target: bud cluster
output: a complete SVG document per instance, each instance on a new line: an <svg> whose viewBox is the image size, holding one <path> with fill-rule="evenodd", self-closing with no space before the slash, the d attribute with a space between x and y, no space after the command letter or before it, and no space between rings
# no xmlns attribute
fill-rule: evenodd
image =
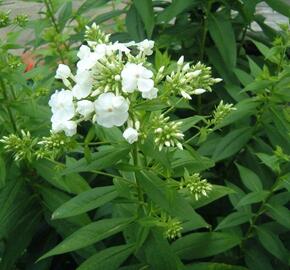
<svg viewBox="0 0 290 270"><path fill-rule="evenodd" d="M195 65L191 65L188 63L184 64L184 57L182 56L177 63L177 71L172 71L171 74L166 76L166 88L171 90L172 94L177 94L181 95L186 99L192 99L190 95L199 95L212 90L211 87L212 85L221 81L221 79L217 78L212 78L211 68L204 65L199 62Z"/></svg>
<svg viewBox="0 0 290 270"><path fill-rule="evenodd" d="M28 16L23 14L19 15L17 15L11 22L10 15L10 11L0 11L0 28L6 27L10 25L11 24L13 24L21 27L25 27L28 21Z"/></svg>
<svg viewBox="0 0 290 270"><path fill-rule="evenodd" d="M109 41L110 36L109 34L105 34L96 23L94 23L89 27L90 26L86 26L85 37L86 40L98 44L108 43Z"/></svg>
<svg viewBox="0 0 290 270"><path fill-rule="evenodd" d="M224 104L223 101L221 101L213 113L213 118L208 121L208 124L211 125L217 125L222 122L223 119L231 112L236 110L236 108L232 105L234 104Z"/></svg>
<svg viewBox="0 0 290 270"><path fill-rule="evenodd" d="M175 122L169 122L170 118L166 117L162 114L153 118L153 127L154 137L155 137L154 141L158 147L159 151L161 151L164 146L167 147L175 147L175 146L182 150L183 148L182 143L179 141L183 139L184 135L180 130L179 128L182 123L181 121Z"/></svg>
<svg viewBox="0 0 290 270"><path fill-rule="evenodd" d="M9 17L10 13L9 11L5 12L4 11L0 11L0 28L8 26L10 23L10 19Z"/></svg>
<svg viewBox="0 0 290 270"><path fill-rule="evenodd" d="M113 55L111 55L99 60L96 65L97 68L93 70L93 90L96 95L103 92L107 92L112 91L118 94L120 93L121 89L121 77L120 75L123 68L124 67L122 62Z"/></svg>
<svg viewBox="0 0 290 270"><path fill-rule="evenodd" d="M181 189L185 189L191 193L195 198L197 200L198 200L203 196L207 196L208 194L212 189L212 185L209 183L208 183L206 179L202 179L200 175L201 174L195 173L192 175L189 174L187 170L185 170L184 178L181 181L179 187Z"/></svg>
<svg viewBox="0 0 290 270"><path fill-rule="evenodd" d="M40 147L35 153L37 159L41 159L47 157L53 159L54 159L61 153L67 152L68 151L74 148L75 144L75 143L70 137L64 136L65 135L61 133L57 133L55 134L51 134L51 136L41 138L41 141L38 142L38 146L40 146Z"/></svg>
<svg viewBox="0 0 290 270"><path fill-rule="evenodd" d="M13 154L14 158L16 161L21 160L26 160L31 161L34 154L34 146L36 145L37 141L36 139L32 138L30 132L26 132L23 130L21 130L21 135L19 136L15 134L11 134L8 136L3 136L0 140L0 142L4 144L4 149L8 152L14 153Z"/></svg>
<svg viewBox="0 0 290 270"><path fill-rule="evenodd" d="M182 225L181 220L180 222L177 218L173 218L167 215L163 214L162 216L161 214L161 219L160 221L161 225L164 229L164 237L169 239L172 240L176 238L181 237L181 232L183 228Z"/></svg>

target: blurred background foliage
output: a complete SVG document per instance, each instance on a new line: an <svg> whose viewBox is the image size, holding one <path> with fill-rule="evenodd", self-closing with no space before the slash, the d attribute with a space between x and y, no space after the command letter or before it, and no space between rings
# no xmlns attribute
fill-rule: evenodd
<svg viewBox="0 0 290 270"><path fill-rule="evenodd" d="M120 256L110 257L111 252L99 255L115 263L116 269L125 261L123 269L166 269L203 269L249 269L254 270L289 269L290 189L290 112L289 108L290 94L290 70L289 57L290 35L289 24L274 29L266 23L263 15L255 13L260 0L177 0L169 1L135 0L129 1L85 0L76 9L72 0L55 0L33 1L43 4L37 19L31 19L23 13L13 17L5 8L6 1L0 1L0 28L10 27L8 33L0 38L0 137L13 133L22 138L26 136L30 144L32 139L20 130L30 131L36 137L49 135L50 123L50 113L47 104L50 93L61 86L53 79L58 63L75 64L77 50L84 35L85 26L94 22L106 31L112 33L112 41L126 42L131 40L140 41L146 38L154 40L157 48L151 60L157 68L170 65L182 55L188 61L205 63L213 67L214 76L224 79L211 94L206 94L192 101L190 113L181 106L175 113L176 117L209 114L221 100L235 104L237 111L231 112L219 126L210 132L203 129L196 118L190 125L187 144L192 153L190 162L186 157L179 166L193 171L199 166L206 170L205 175L211 183L230 188L223 190L194 207L210 225L210 229L203 229L174 241L170 246L153 233L144 248L146 253L134 257L129 246ZM97 217L110 215L111 206L105 205L92 215L85 214L60 220L51 220L52 212L75 195L88 191L109 181L107 177L87 172L83 174L74 173L58 176L55 171L61 170L64 162L69 165L74 161L60 155L57 165L50 160L25 160L16 163L0 144L0 270L19 269L35 270L48 269L74 269L97 251L116 243L123 243L119 235L103 241L92 247L35 262L42 255L71 233L88 224ZM285 17L290 18L290 3L285 0L265 0L268 6ZM27 28L33 32L33 39L27 40L25 44L19 44L18 39ZM79 157L84 148L79 148L74 154ZM147 154L158 159L156 151ZM253 30L253 24L260 27L260 31ZM87 127L83 127L83 134L87 133Z"/></svg>

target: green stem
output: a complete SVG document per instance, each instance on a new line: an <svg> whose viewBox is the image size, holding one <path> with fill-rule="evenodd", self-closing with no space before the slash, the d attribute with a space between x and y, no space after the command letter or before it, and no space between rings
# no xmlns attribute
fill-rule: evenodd
<svg viewBox="0 0 290 270"><path fill-rule="evenodd" d="M248 25L243 29L242 36L238 49L237 54L239 56L245 40L247 31L248 29Z"/></svg>
<svg viewBox="0 0 290 270"><path fill-rule="evenodd" d="M9 103L7 107L6 107L10 120L11 121L14 132L17 133L17 129L16 122L13 116L13 114L9 106ZM9 101L9 99L3 79L0 78L0 84L3 91L3 95L5 100L8 101Z"/></svg>
<svg viewBox="0 0 290 270"><path fill-rule="evenodd" d="M175 105L170 107L163 113L164 115L167 114L176 108L176 104L177 106L183 99L183 97L182 97L174 104Z"/></svg>
<svg viewBox="0 0 290 270"><path fill-rule="evenodd" d="M55 17L53 13L53 11L52 4L50 0L44 0L44 3L46 7L48 17L49 17L53 25L56 32L56 33L61 34L61 32L58 25ZM65 61L65 59L62 52L60 47L56 43L56 49L59 54L60 57L62 62L64 63ZM69 48L65 42L63 44L66 50L69 51Z"/></svg>
<svg viewBox="0 0 290 270"><path fill-rule="evenodd" d="M133 163L137 168L139 166L138 149L138 144L136 143L134 143L132 151ZM135 178L137 190L139 202L142 203L139 205L143 204L144 200L142 188L141 188L138 177L137 178L135 174Z"/></svg>
<svg viewBox="0 0 290 270"><path fill-rule="evenodd" d="M212 3L212 1L208 1L208 4L206 8L203 20L203 29L201 41L200 50L200 57L199 55L200 61L202 61L204 60L205 47L206 39L208 31L208 15L210 11ZM197 97L197 110L198 114L201 114L202 102L202 97L203 96L199 95Z"/></svg>

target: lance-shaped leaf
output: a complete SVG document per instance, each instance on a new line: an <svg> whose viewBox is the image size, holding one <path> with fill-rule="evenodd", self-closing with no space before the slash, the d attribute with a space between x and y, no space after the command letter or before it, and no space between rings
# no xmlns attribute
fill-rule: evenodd
<svg viewBox="0 0 290 270"><path fill-rule="evenodd" d="M69 236L54 248L40 258L39 260L52 256L69 252L77 250L86 247L104 239L121 231L129 224L133 221L133 219L123 218L113 218L109 219L105 219L95 222L83 227Z"/></svg>

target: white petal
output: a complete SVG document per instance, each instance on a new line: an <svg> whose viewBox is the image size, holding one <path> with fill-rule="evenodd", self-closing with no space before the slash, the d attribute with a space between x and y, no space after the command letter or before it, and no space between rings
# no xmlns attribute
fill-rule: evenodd
<svg viewBox="0 0 290 270"><path fill-rule="evenodd" d="M68 66L63 64L59 64L58 69L57 68L55 78L60 79L66 79L71 75L71 71L69 67Z"/></svg>
<svg viewBox="0 0 290 270"><path fill-rule="evenodd" d="M92 86L90 85L84 85L86 84L82 85L76 84L72 89L73 96L77 98L78 99L86 98L91 92Z"/></svg>
<svg viewBox="0 0 290 270"><path fill-rule="evenodd" d="M137 82L138 90L142 92L146 92L151 90L154 86L154 83L152 79L147 79L139 78Z"/></svg>
<svg viewBox="0 0 290 270"><path fill-rule="evenodd" d="M137 141L138 139L138 131L135 129L131 127L127 128L123 133L123 136L125 139L126 140L131 144Z"/></svg>
<svg viewBox="0 0 290 270"><path fill-rule="evenodd" d="M94 112L94 103L88 100L81 100L83 101L78 101L77 103L77 107L76 111L80 114L86 118L87 117L93 112Z"/></svg>
<svg viewBox="0 0 290 270"><path fill-rule="evenodd" d="M79 49L78 54L77 52L77 57L80 59L82 59L89 56L91 52L90 48L88 46L84 45L82 45Z"/></svg>
<svg viewBox="0 0 290 270"><path fill-rule="evenodd" d="M142 97L145 99L149 99L149 100L153 99L157 97L158 89L156 88L152 88L151 90L146 92L142 92Z"/></svg>

